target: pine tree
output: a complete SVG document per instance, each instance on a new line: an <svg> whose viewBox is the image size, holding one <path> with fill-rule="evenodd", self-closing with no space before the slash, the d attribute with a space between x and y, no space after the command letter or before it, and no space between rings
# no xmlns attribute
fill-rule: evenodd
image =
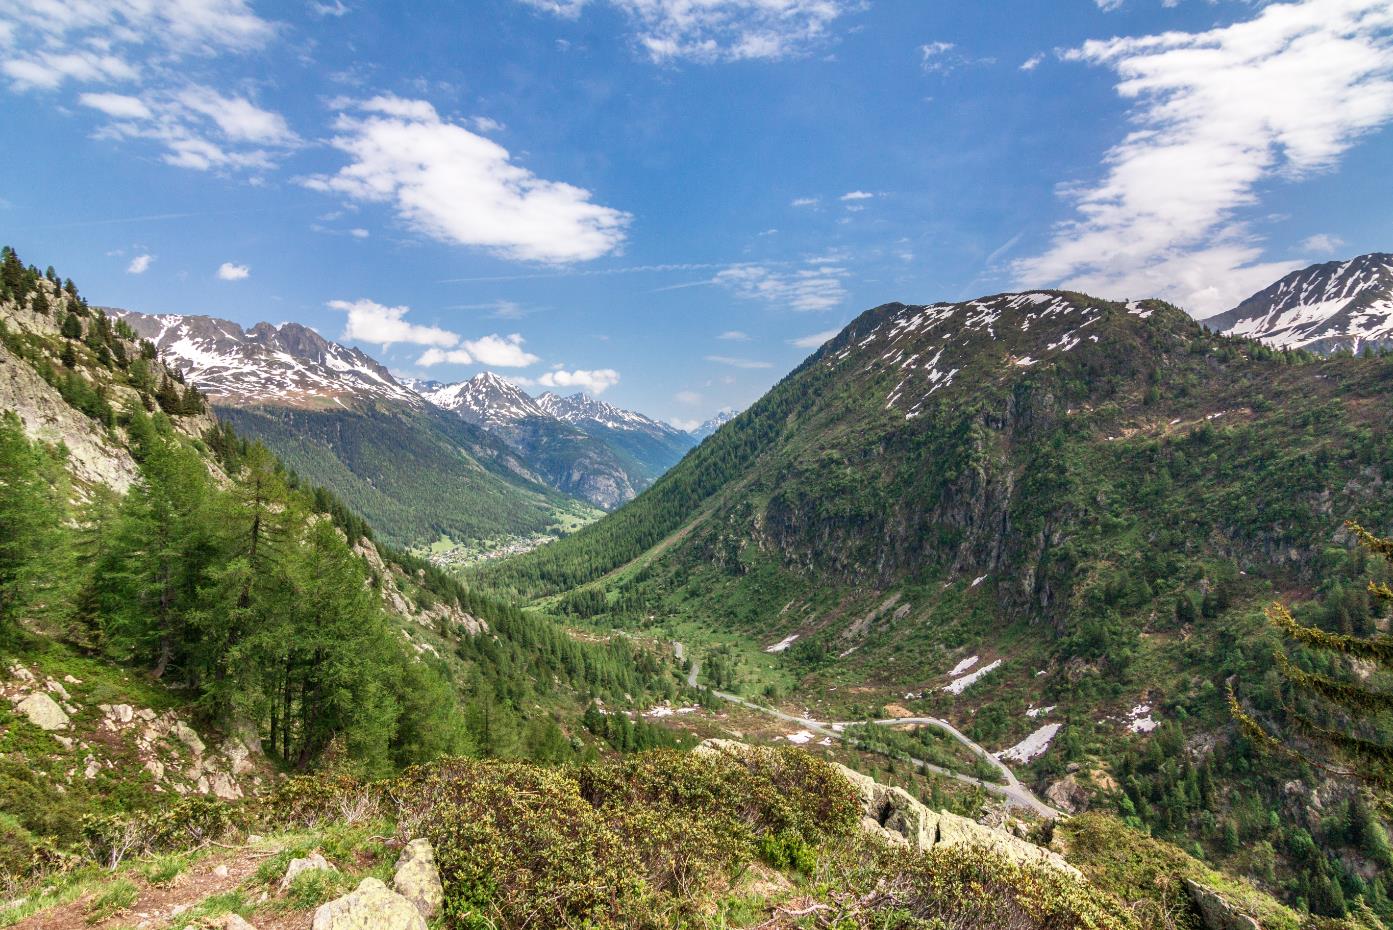
<svg viewBox="0 0 1393 930"><path fill-rule="evenodd" d="M1393 718L1393 693L1376 686L1305 670L1284 651L1278 649L1273 657L1288 694L1284 709L1290 728L1323 753L1321 758L1292 747L1291 740L1274 735L1241 706L1231 683L1229 687L1229 703L1235 718L1250 737L1269 750L1291 756L1335 776L1364 782L1381 790L1393 789L1393 746L1376 736ZM1292 643L1319 654L1363 661L1385 671L1393 670L1393 637L1334 633L1298 623L1286 606L1276 602L1267 609L1268 620ZM1393 539L1377 537L1355 522L1345 524L1367 551L1393 564ZM1367 591L1376 602L1393 603L1393 590L1386 583L1370 581Z"/></svg>
<svg viewBox="0 0 1393 930"><path fill-rule="evenodd" d="M65 470L48 452L27 438L22 423L12 411L0 412L0 638L4 637L21 615L54 615L62 610L62 586L72 575L66 564L68 551L64 529L69 497Z"/></svg>
<svg viewBox="0 0 1393 930"><path fill-rule="evenodd" d="M73 342L67 341L60 355L61 364L65 367L71 369L75 368L77 363L77 356L75 346Z"/></svg>
<svg viewBox="0 0 1393 930"><path fill-rule="evenodd" d="M74 313L70 311L65 317L61 326L60 332L63 337L69 339L81 339L83 336L83 328L81 322Z"/></svg>

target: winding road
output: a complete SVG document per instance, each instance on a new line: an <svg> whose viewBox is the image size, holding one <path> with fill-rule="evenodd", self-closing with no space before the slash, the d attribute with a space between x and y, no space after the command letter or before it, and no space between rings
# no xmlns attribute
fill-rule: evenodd
<svg viewBox="0 0 1393 930"><path fill-rule="evenodd" d="M1045 803L1019 781L1009 767L946 721L931 717L909 717L877 720L872 722L883 725L921 724L940 728L998 770L1005 781L1004 785L993 783L916 758L909 759L917 768L976 786L1005 799L1009 806L1028 810L1048 820L1060 816L1060 812ZM836 729L865 721L840 722L825 724L754 703L734 694L712 689L711 693L720 699L801 727L811 733L842 741L846 739L845 733ZM696 689L701 666L698 660L692 659L687 679L688 686ZM679 662L687 656L685 645L673 641L674 654Z"/></svg>

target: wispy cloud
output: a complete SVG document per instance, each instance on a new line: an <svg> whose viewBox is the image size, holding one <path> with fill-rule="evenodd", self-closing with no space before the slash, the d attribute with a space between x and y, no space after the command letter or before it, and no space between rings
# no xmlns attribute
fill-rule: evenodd
<svg viewBox="0 0 1393 930"><path fill-rule="evenodd" d="M729 330L720 334L717 338L726 341L744 342L750 340L750 336L745 332L737 330Z"/></svg>
<svg viewBox="0 0 1393 930"><path fill-rule="evenodd" d="M1059 225L1047 250L1013 266L1020 285L1060 284L1111 296L1165 296L1201 316L1226 309L1293 266L1287 262L1261 263L1262 241L1241 212L1260 203L1262 186L1277 179L1292 181L1333 167L1361 136L1393 118L1393 7L1384 0L1307 0L1266 5L1250 20L1200 33L1176 32L1090 42L1065 54L1066 59L1106 66L1119 73L1118 93L1132 102L1133 131L1106 153L1104 178L1066 191L1079 215Z"/></svg>
<svg viewBox="0 0 1393 930"><path fill-rule="evenodd" d="M862 6L858 0L643 0L521 0L532 7L568 18L577 18L587 5L607 5L618 10L628 21L636 47L656 64L680 60L711 62L759 59L774 60L804 55L831 41L834 22Z"/></svg>
<svg viewBox="0 0 1393 930"><path fill-rule="evenodd" d="M508 259L559 263L588 260L616 251L622 245L631 216L622 211L595 203L590 192L566 183L546 180L513 163L511 154L495 142L441 118L429 102L381 96L349 106L336 120L337 134L330 143L350 157L350 163L334 174L317 174L301 181L307 188L344 195L354 201L388 203L407 225L442 242L481 247Z"/></svg>
<svg viewBox="0 0 1393 930"><path fill-rule="evenodd" d="M819 347L829 340L836 336L840 331L839 329L831 329L790 340L790 344L798 348L807 349L814 349Z"/></svg>
<svg viewBox="0 0 1393 930"><path fill-rule="evenodd" d="M800 208L814 206L819 203L819 198L815 197L799 197L792 200L790 205L795 208Z"/></svg>
<svg viewBox="0 0 1393 930"><path fill-rule="evenodd" d="M717 355L706 355L705 360L711 362L739 369L767 369L773 367L771 362L742 358Z"/></svg>
<svg viewBox="0 0 1393 930"><path fill-rule="evenodd" d="M1331 234L1322 233L1309 236L1299 244L1299 249L1304 252L1322 256L1334 254L1344 246L1344 241L1337 236Z"/></svg>
<svg viewBox="0 0 1393 930"><path fill-rule="evenodd" d="M847 294L843 281L847 276L847 269L834 265L820 265L794 270L775 269L765 265L743 265L725 269L715 276L713 283L726 287L742 299L759 300L803 311L827 310L840 305L846 300Z"/></svg>

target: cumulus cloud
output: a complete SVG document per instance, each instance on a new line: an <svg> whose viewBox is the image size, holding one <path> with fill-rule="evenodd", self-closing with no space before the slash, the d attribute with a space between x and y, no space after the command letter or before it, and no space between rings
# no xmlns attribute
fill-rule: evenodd
<svg viewBox="0 0 1393 930"><path fill-rule="evenodd" d="M226 281L234 281L246 279L250 274L250 268L246 265L236 264L232 262L224 262L219 267L216 274L219 279Z"/></svg>
<svg viewBox="0 0 1393 930"><path fill-rule="evenodd" d="M590 370L577 369L572 371L560 370L547 372L537 379L537 383L543 386L558 388L578 388L593 395L599 395L619 382L620 376L616 370L607 368Z"/></svg>
<svg viewBox="0 0 1393 930"><path fill-rule="evenodd" d="M369 299L359 299L354 301L332 300L326 303L329 308L345 312L348 316L341 339L381 345L385 349L393 344L402 343L433 346L455 346L459 341L459 335L441 328L410 323L404 319L410 308L406 306L385 306Z"/></svg>
<svg viewBox="0 0 1393 930"><path fill-rule="evenodd" d="M704 357L706 361L741 369L765 369L773 367L771 362L719 355L708 355Z"/></svg>
<svg viewBox="0 0 1393 930"><path fill-rule="evenodd" d="M1046 59L1044 53L1038 53L1031 56L1027 59L1019 66L1019 70L1028 72L1036 69Z"/></svg>
<svg viewBox="0 0 1393 930"><path fill-rule="evenodd" d="M1199 33L1176 32L1089 42L1065 54L1066 59L1109 67L1119 75L1118 93L1132 103L1133 130L1106 153L1104 178L1066 191L1078 214L1057 227L1046 251L1013 264L1019 285L1061 284L1109 296L1163 296L1202 316L1225 310L1294 266L1285 262L1262 263L1262 242L1242 211L1259 205L1263 186L1279 179L1289 182L1336 166L1344 152L1367 133L1393 118L1393 8L1384 0L1305 0L1264 6L1252 19Z"/></svg>
<svg viewBox="0 0 1393 930"><path fill-rule="evenodd" d="M851 202L867 200L875 198L876 194L860 190L856 190L843 194L839 199L844 202Z"/></svg>
<svg viewBox="0 0 1393 930"><path fill-rule="evenodd" d="M827 43L832 38L831 27L836 20L862 7L859 0L668 0L592 0L620 10L630 25L636 46L655 63L685 60L708 62L760 59L775 60L803 55ZM532 7L568 18L576 18L591 0L521 0Z"/></svg>
<svg viewBox="0 0 1393 930"><path fill-rule="evenodd" d="M590 260L618 250L624 240L630 214L593 202L591 192L563 182L545 180L513 162L509 151L491 140L441 118L430 103L382 95L353 105L338 116L332 145L349 156L351 162L336 173L310 176L301 182L311 189L340 194L358 202L388 203L408 226L443 242L485 248L505 258L556 263Z"/></svg>
<svg viewBox="0 0 1393 930"><path fill-rule="evenodd" d="M426 367L444 363L457 364L477 364L493 367L525 367L540 361L539 357L528 352L523 347L523 337L517 333L506 336L490 335L475 340L461 339L453 334L448 334L454 340L443 345L459 345L449 349L430 348L417 360L417 364Z"/></svg>
<svg viewBox="0 0 1393 930"><path fill-rule="evenodd" d="M142 274L147 271L154 259L154 256L147 254L142 254L133 258L127 268L127 274L137 275Z"/></svg>
<svg viewBox="0 0 1393 930"><path fill-rule="evenodd" d="M814 349L819 347L838 334L841 331L837 329L831 329L790 340L790 344L798 348L809 349Z"/></svg>
<svg viewBox="0 0 1393 930"><path fill-rule="evenodd" d="M1298 245L1301 251L1323 256L1333 254L1344 246L1344 241L1338 237L1331 234L1321 233L1309 236Z"/></svg>
<svg viewBox="0 0 1393 930"><path fill-rule="evenodd" d="M830 309L843 303L847 296L843 281L847 274L844 268L832 265L822 265L790 271L784 271L761 265L739 265L723 270L716 275L713 282L729 289L742 299L760 300L790 307L795 310L810 311Z"/></svg>

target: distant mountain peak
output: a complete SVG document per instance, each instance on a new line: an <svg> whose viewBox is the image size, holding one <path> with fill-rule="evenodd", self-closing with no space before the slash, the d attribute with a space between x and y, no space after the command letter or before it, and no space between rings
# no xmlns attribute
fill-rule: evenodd
<svg viewBox="0 0 1393 930"><path fill-rule="evenodd" d="M665 434L677 432L674 428L637 412L621 408L582 392L562 396L554 392L545 392L536 399L538 406L555 418L577 425L591 424L608 429L623 431L640 431Z"/></svg>
<svg viewBox="0 0 1393 930"><path fill-rule="evenodd" d="M208 316L175 314L150 315L108 307L108 314L124 319L139 335L153 342L161 355L218 404L229 406L267 405L296 407L351 406L357 402L383 401L419 407L421 402L416 393L397 381L385 367L358 349L332 342L304 324L260 322L246 329L233 322Z"/></svg>
<svg viewBox="0 0 1393 930"><path fill-rule="evenodd" d="M488 428L509 425L525 419L550 415L529 395L510 381L492 372L485 371L465 381L441 385L421 393L424 398L436 406L454 412L469 421Z"/></svg>
<svg viewBox="0 0 1393 930"><path fill-rule="evenodd" d="M720 410L716 414L688 432L698 442L713 434L723 426L738 416L740 411L732 406Z"/></svg>
<svg viewBox="0 0 1393 930"><path fill-rule="evenodd" d="M1357 352L1366 347L1393 347L1393 253L1370 253L1348 260L1319 263L1289 274L1227 312L1203 321L1207 327L1225 334L1255 338L1277 348L1301 348L1325 354L1344 349Z"/></svg>

